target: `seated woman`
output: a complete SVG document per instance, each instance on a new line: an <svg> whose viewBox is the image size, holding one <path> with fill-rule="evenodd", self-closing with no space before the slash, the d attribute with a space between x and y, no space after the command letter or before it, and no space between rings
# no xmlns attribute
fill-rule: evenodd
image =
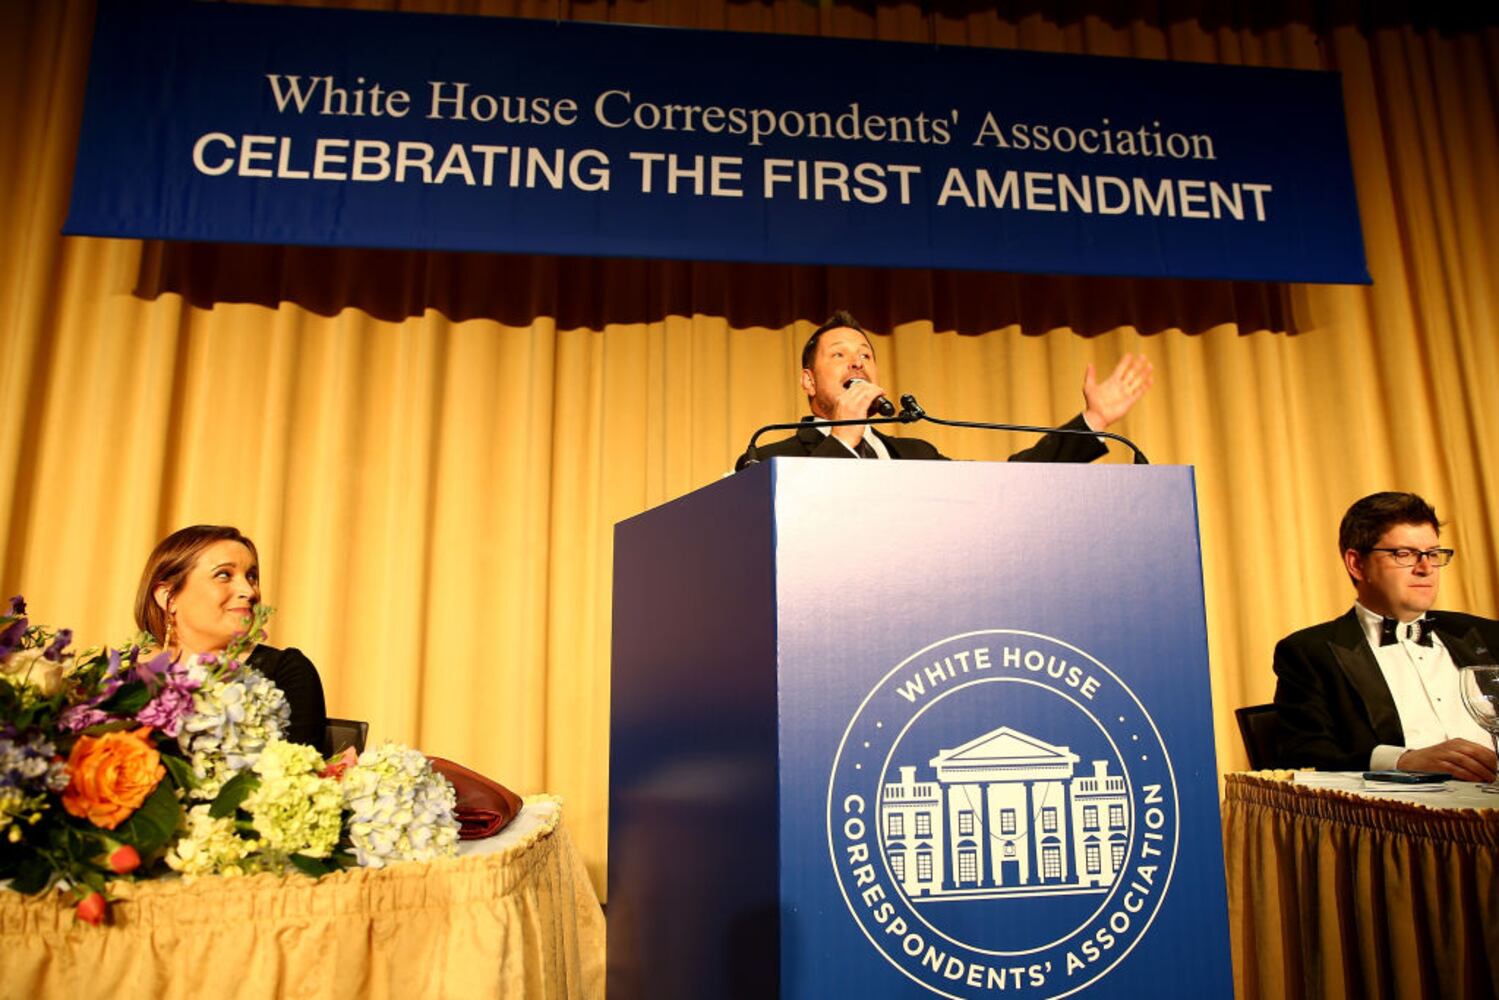
<svg viewBox="0 0 1499 1000"><path fill-rule="evenodd" d="M143 572L135 602L135 622L175 656L223 652L235 635L246 631L254 607L260 600L258 556L253 542L234 527L199 525L180 529L162 540L154 549ZM322 685L316 669L304 654L293 648L281 650L263 644L255 646L247 662L281 689L290 707L290 726L283 739L314 746L326 754L326 712Z"/></svg>

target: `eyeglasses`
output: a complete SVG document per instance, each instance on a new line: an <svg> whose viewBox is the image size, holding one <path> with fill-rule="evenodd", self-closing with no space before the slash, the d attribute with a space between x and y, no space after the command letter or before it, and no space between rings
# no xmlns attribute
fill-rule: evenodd
<svg viewBox="0 0 1499 1000"><path fill-rule="evenodd" d="M1366 551L1387 553L1396 567L1413 567L1420 559L1425 559L1434 567L1443 567L1449 564L1455 555L1455 550L1448 548L1436 548L1428 550L1418 550L1410 548L1372 547Z"/></svg>

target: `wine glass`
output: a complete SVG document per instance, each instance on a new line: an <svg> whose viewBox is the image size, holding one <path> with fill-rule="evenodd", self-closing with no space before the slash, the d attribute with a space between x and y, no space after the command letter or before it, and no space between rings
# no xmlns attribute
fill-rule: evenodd
<svg viewBox="0 0 1499 1000"><path fill-rule="evenodd" d="M1496 754L1499 754L1499 665L1488 664L1462 667L1461 672L1460 688L1464 706L1480 727L1486 730L1494 742ZM1486 792L1499 793L1499 780L1490 783L1478 785Z"/></svg>

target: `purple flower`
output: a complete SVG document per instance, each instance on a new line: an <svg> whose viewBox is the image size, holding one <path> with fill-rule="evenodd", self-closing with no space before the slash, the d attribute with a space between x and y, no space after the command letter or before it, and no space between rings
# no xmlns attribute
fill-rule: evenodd
<svg viewBox="0 0 1499 1000"><path fill-rule="evenodd" d="M72 630L65 628L58 631L54 639L43 652L43 658L54 662L59 661L66 647L72 642Z"/></svg>
<svg viewBox="0 0 1499 1000"><path fill-rule="evenodd" d="M154 727L173 739L179 735L183 719L193 711L194 699L191 689L185 685L168 684L137 715L137 722Z"/></svg>
<svg viewBox="0 0 1499 1000"><path fill-rule="evenodd" d="M17 617L26 615L26 609L24 597L20 595L17 595L10 598L11 610L10 614Z"/></svg>
<svg viewBox="0 0 1499 1000"><path fill-rule="evenodd" d="M0 732L0 788L20 789L23 793L60 792L68 783L66 765L56 757L55 749L44 733L34 730L25 738L12 726L6 725Z"/></svg>
<svg viewBox="0 0 1499 1000"><path fill-rule="evenodd" d="M102 681L96 694L87 700L71 706L64 710L59 717L58 726L65 731L79 732L92 726L111 721L111 716L99 707L112 696L123 685L123 680L117 677L106 676Z"/></svg>
<svg viewBox="0 0 1499 1000"><path fill-rule="evenodd" d="M80 732L92 726L101 724L108 721L110 717L102 710L95 707L92 701L71 706L62 712L58 721L59 728L69 732Z"/></svg>
<svg viewBox="0 0 1499 1000"><path fill-rule="evenodd" d="M183 719L192 712L194 705L193 693L202 685L189 675L189 667L186 661L173 662L169 653L163 652L149 661L137 666L136 673L150 688L157 688L152 699L136 717L140 723L154 726L173 738L179 735Z"/></svg>
<svg viewBox="0 0 1499 1000"><path fill-rule="evenodd" d="M154 682L164 674L181 677L186 670L174 664L170 652L162 651L149 660L136 665L135 672L137 678L148 685ZM112 651L110 675L118 672L118 654Z"/></svg>
<svg viewBox="0 0 1499 1000"><path fill-rule="evenodd" d="M0 631L0 656L4 655L19 645L29 622L24 618L20 618Z"/></svg>

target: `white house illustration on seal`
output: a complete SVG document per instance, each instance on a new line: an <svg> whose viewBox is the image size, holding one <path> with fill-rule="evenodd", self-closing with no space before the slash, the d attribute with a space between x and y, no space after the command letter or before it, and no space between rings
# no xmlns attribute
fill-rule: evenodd
<svg viewBox="0 0 1499 1000"><path fill-rule="evenodd" d="M927 763L935 770L935 780L917 781L917 766L899 766L900 780L883 785L879 810L881 842L893 877L913 902L1029 895L1052 895L1108 892L1124 862L1133 816L1123 777L1108 774L1108 761L1092 760L1092 776L1074 777L1080 758L1065 746L1053 745L1004 725L956 747L943 749Z"/></svg>

